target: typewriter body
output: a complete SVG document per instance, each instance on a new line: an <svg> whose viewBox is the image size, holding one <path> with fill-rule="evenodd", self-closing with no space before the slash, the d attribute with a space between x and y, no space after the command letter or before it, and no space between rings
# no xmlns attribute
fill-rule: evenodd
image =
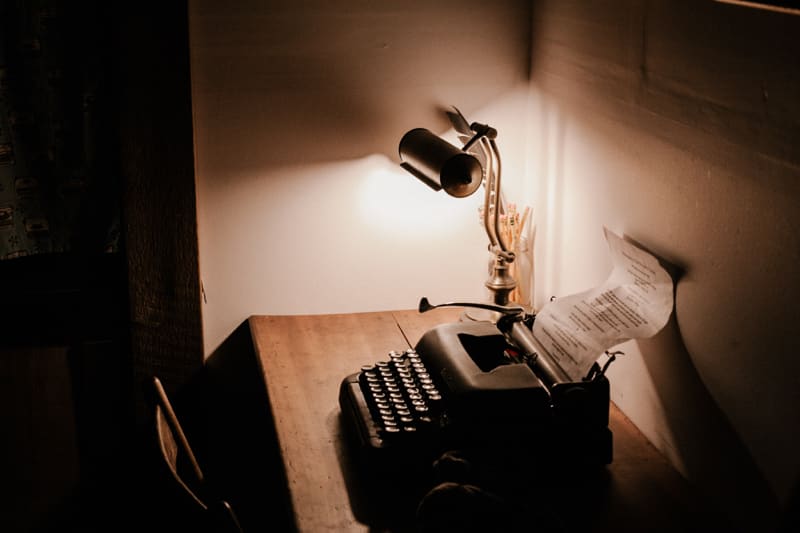
<svg viewBox="0 0 800 533"><path fill-rule="evenodd" d="M583 381L570 381L557 365L535 351L530 328L533 317L523 315L520 310L506 310L498 321L467 321L441 324L426 332L412 349L394 352L348 376L341 382L339 398L345 429L353 438L359 454L372 469L405 471L423 468L444 451L464 448L488 450L492 453L516 454L541 464L550 464L561 470L609 464L612 459L612 435L608 428L609 406L609 382L598 366ZM420 309L431 308L423 298Z"/></svg>

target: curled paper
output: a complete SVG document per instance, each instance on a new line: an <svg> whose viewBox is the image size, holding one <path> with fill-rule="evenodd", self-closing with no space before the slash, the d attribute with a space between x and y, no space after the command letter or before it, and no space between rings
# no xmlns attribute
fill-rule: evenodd
<svg viewBox="0 0 800 533"><path fill-rule="evenodd" d="M546 304L536 316L532 332L538 346L575 381L581 380L589 371L594 362L608 349L630 339L652 337L666 325L673 308L673 279L653 255L604 228L605 235L612 257L613 269L607 280L600 286L588 291L559 298Z"/></svg>

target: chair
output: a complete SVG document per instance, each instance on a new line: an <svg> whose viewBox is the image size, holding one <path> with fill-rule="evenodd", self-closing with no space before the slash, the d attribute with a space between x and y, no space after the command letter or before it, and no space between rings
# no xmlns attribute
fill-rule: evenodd
<svg viewBox="0 0 800 533"><path fill-rule="evenodd" d="M229 502L215 494L214 488L209 486L160 380L154 376L153 383L156 392L155 425L159 453L167 472L167 478L171 486L167 492L172 495L166 505L178 531L191 531L186 526L193 526L209 533L244 533L237 516Z"/></svg>

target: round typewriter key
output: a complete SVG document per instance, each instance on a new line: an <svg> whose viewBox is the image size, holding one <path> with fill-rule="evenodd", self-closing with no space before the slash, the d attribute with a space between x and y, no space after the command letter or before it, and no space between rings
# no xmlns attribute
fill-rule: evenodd
<svg viewBox="0 0 800 533"><path fill-rule="evenodd" d="M431 383L423 383L421 386L421 388L427 391L435 390L437 388Z"/></svg>
<svg viewBox="0 0 800 533"><path fill-rule="evenodd" d="M378 409L390 409L392 408L392 404L391 403L380 401L382 402L377 402L376 405Z"/></svg>
<svg viewBox="0 0 800 533"><path fill-rule="evenodd" d="M380 407L379 412L382 416L390 416L394 414L394 412L392 409L386 408L381 408Z"/></svg>
<svg viewBox="0 0 800 533"><path fill-rule="evenodd" d="M397 426L397 422L392 418L388 417L383 417L383 424L387 427Z"/></svg>
<svg viewBox="0 0 800 533"><path fill-rule="evenodd" d="M410 433L417 431L416 427L412 426L403 426L402 430L405 432Z"/></svg>
<svg viewBox="0 0 800 533"><path fill-rule="evenodd" d="M415 411L419 412L417 413L428 412L429 410L429 408L425 405L415 405Z"/></svg>
<svg viewBox="0 0 800 533"><path fill-rule="evenodd" d="M428 395L428 399L431 401L438 401L442 399L442 397L438 392L436 393L429 393Z"/></svg>
<svg viewBox="0 0 800 533"><path fill-rule="evenodd" d="M386 398L386 397L385 393L381 392L374 392L373 396L376 400L380 400Z"/></svg>
<svg viewBox="0 0 800 533"><path fill-rule="evenodd" d="M399 420L403 423L409 424L414 422L415 420L415 418L411 416L401 416Z"/></svg>
<svg viewBox="0 0 800 533"><path fill-rule="evenodd" d="M384 427L383 430L388 433L396 433L400 432L400 429L396 426L386 426L388 427Z"/></svg>
<svg viewBox="0 0 800 533"><path fill-rule="evenodd" d="M433 422L433 420L431 417L424 415L422 415L418 417L418 421L425 424L428 424Z"/></svg>
<svg viewBox="0 0 800 533"><path fill-rule="evenodd" d="M398 408L397 413L399 416L410 416L411 414L411 412L407 409L399 409Z"/></svg>
<svg viewBox="0 0 800 533"><path fill-rule="evenodd" d="M386 388L389 393L399 393L401 389L396 385L388 385Z"/></svg>
<svg viewBox="0 0 800 533"><path fill-rule="evenodd" d="M421 405L425 405L426 403L424 400L420 399L416 399L411 401L412 405L417 406Z"/></svg>
<svg viewBox="0 0 800 533"><path fill-rule="evenodd" d="M420 394L416 393L411 393L413 394L409 394L409 398L413 401L414 400L422 400L423 398L424 397Z"/></svg>
<svg viewBox="0 0 800 533"><path fill-rule="evenodd" d="M420 379L431 379L431 377L429 373L425 372L421 372L417 374L417 377Z"/></svg>
<svg viewBox="0 0 800 533"><path fill-rule="evenodd" d="M389 394L390 398L398 398L402 399L403 397L403 395L399 392L390 392Z"/></svg>

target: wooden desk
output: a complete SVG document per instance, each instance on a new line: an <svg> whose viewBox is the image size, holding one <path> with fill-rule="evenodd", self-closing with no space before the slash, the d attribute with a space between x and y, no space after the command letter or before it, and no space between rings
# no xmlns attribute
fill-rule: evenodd
<svg viewBox="0 0 800 533"><path fill-rule="evenodd" d="M367 364L383 359L390 350L401 350L414 345L426 330L437 324L457 321L463 309L442 308L421 315L416 311L403 311L307 316L252 316L249 321L255 347L262 365L297 527L301 532L338 531L377 531L355 513L348 482L347 461L343 459L343 437L339 422L338 392L342 379ZM719 523L708 518L684 479L678 475L621 412L611 405L610 427L614 435L614 462L605 469L602 481L575 484L563 498L563 508L553 510L564 517L564 528L569 531L721 531ZM548 480L533 480L544 484Z"/></svg>

